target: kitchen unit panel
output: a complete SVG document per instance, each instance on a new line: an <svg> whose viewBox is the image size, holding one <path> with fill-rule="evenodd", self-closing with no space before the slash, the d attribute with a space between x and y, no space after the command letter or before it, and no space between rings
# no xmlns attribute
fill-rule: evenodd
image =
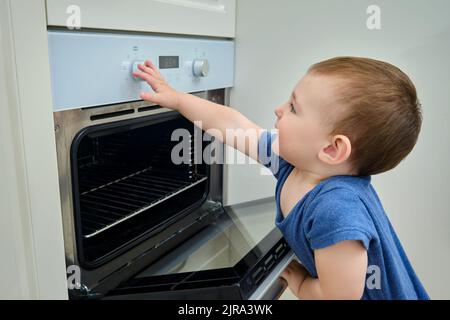
<svg viewBox="0 0 450 320"><path fill-rule="evenodd" d="M131 0L126 2L117 0L98 0L94 1L84 0L47 0L47 24L51 26L68 27L72 28L80 25L82 29L86 28L114 30L163 33L234 38L235 34L235 14L236 0Z"/></svg>

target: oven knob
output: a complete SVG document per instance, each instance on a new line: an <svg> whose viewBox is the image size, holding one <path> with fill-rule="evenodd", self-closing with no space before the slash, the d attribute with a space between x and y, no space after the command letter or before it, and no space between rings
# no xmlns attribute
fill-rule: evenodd
<svg viewBox="0 0 450 320"><path fill-rule="evenodd" d="M195 59L193 62L193 73L194 77L205 77L208 75L209 71L209 61L206 59Z"/></svg>
<svg viewBox="0 0 450 320"><path fill-rule="evenodd" d="M138 70L138 66L139 64L143 64L146 62L144 61L134 61L132 64L132 73L135 72L140 72L139 68ZM138 81L144 81L144 80L138 77L136 77L133 75L132 75L135 80Z"/></svg>

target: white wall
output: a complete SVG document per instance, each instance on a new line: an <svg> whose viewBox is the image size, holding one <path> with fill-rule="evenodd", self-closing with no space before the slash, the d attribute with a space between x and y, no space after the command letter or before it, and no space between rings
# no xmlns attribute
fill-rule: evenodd
<svg viewBox="0 0 450 320"><path fill-rule="evenodd" d="M416 85L423 107L424 117L423 130L417 146L410 156L393 171L374 177L374 184L411 261L432 298L450 298L450 274L447 269L450 264L450 189L448 185L450 178L450 106L450 40L450 3L446 0L399 0L395 1L381 0L314 1L286 0L271 1L249 0L237 0L236 50L236 82L231 94L231 105L264 127L272 128L275 118L273 110L286 99L297 82L311 64L330 57L341 55L365 56L388 61L398 66L408 74ZM229 166L226 181L227 203L236 203L273 195L274 178L260 176L258 166ZM366 9L371 3L381 7L381 30L371 31L366 28Z"/></svg>

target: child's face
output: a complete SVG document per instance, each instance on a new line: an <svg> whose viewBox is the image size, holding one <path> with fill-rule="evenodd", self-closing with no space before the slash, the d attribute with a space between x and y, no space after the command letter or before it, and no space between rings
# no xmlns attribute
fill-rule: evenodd
<svg viewBox="0 0 450 320"><path fill-rule="evenodd" d="M278 139L274 145L275 151L287 161L297 167L306 170L314 170L320 162L318 155L320 150L327 147L330 142L333 120L336 115L335 99L334 95L335 93L336 79L318 75L307 74L298 83L288 101L275 110L277 121L275 126L278 130Z"/></svg>

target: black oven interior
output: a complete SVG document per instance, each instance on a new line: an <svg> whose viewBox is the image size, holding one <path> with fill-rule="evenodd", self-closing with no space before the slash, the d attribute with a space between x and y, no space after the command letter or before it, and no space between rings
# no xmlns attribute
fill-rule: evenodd
<svg viewBox="0 0 450 320"><path fill-rule="evenodd" d="M72 143L71 154L72 181L76 238L79 263L86 269L95 268L109 261L139 243L157 233L163 232L169 225L185 216L204 202L208 194L210 166L203 161L197 165L195 160L194 125L176 112L169 112L147 117L87 127L78 134ZM172 133L178 129L184 130L190 137L188 148L184 148L178 155L184 157L182 164L175 164L172 160L172 149L182 141L172 141ZM207 146L207 142L201 142L202 149Z"/></svg>

